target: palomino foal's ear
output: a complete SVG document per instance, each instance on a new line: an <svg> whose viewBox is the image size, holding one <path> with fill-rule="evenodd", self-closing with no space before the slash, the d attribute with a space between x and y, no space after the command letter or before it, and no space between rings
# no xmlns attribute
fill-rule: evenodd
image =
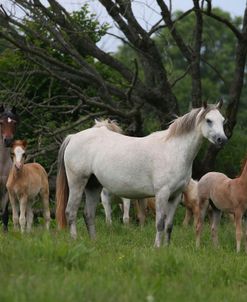
<svg viewBox="0 0 247 302"><path fill-rule="evenodd" d="M221 108L223 104L223 98L220 98L220 99L216 106L218 109L222 109Z"/></svg>
<svg viewBox="0 0 247 302"><path fill-rule="evenodd" d="M24 140L22 142L24 148L28 147L27 146L27 142L28 141Z"/></svg>
<svg viewBox="0 0 247 302"><path fill-rule="evenodd" d="M206 109L207 107L207 101L203 101L203 108Z"/></svg>

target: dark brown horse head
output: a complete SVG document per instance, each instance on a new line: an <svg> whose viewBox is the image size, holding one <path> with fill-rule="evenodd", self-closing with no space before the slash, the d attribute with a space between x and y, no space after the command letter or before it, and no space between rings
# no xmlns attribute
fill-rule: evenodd
<svg viewBox="0 0 247 302"><path fill-rule="evenodd" d="M16 112L16 108L15 107L9 108L4 108L3 104L1 107L0 105L0 118L1 134L3 142L5 146L6 147L10 147L13 141L15 132L16 130L17 123L19 122L19 118Z"/></svg>

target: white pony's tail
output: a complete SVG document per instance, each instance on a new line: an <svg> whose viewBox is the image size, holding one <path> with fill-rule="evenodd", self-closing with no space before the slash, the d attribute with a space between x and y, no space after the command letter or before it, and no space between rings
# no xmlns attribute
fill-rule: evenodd
<svg viewBox="0 0 247 302"><path fill-rule="evenodd" d="M63 142L60 148L58 155L58 171L56 181L56 218L58 226L59 229L63 229L67 226L67 222L65 212L68 200L69 190L66 172L64 162L64 153L67 146L71 138L71 136L67 136Z"/></svg>

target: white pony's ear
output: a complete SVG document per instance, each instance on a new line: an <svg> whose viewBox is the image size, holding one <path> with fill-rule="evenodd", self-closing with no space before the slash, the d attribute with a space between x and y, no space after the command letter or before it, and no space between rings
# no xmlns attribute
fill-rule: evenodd
<svg viewBox="0 0 247 302"><path fill-rule="evenodd" d="M220 98L219 102L218 102L216 106L219 110L222 106L224 101L223 102L223 98Z"/></svg>
<svg viewBox="0 0 247 302"><path fill-rule="evenodd" d="M207 101L203 101L203 108L206 109L207 107Z"/></svg>

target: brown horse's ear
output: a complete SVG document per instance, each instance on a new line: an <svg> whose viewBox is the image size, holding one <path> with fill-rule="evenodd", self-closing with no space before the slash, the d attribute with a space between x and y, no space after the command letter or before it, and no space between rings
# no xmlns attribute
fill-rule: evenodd
<svg viewBox="0 0 247 302"><path fill-rule="evenodd" d="M14 105L11 110L13 114L16 114L16 107Z"/></svg>
<svg viewBox="0 0 247 302"><path fill-rule="evenodd" d="M207 107L207 101L203 101L203 108L206 109Z"/></svg>
<svg viewBox="0 0 247 302"><path fill-rule="evenodd" d="M222 109L221 108L223 104L223 98L220 98L220 99L216 106L218 109Z"/></svg>
<svg viewBox="0 0 247 302"><path fill-rule="evenodd" d="M4 112L4 107L1 103L0 109L0 113Z"/></svg>
<svg viewBox="0 0 247 302"><path fill-rule="evenodd" d="M27 141L25 140L23 140L22 143L24 148L26 149L27 145Z"/></svg>

